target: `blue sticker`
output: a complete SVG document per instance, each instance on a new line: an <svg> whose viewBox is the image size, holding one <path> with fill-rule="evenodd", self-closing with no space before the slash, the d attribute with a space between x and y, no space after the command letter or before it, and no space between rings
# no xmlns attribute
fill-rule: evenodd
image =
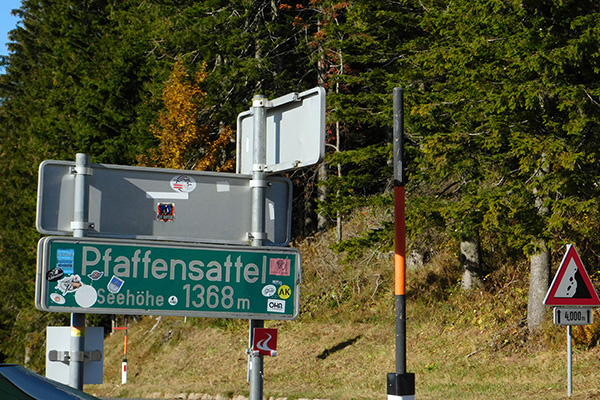
<svg viewBox="0 0 600 400"><path fill-rule="evenodd" d="M114 275L113 275L110 281L107 286L109 292L114 293L118 293L121 289L122 286L124 282L125 281L121 279Z"/></svg>
<svg viewBox="0 0 600 400"><path fill-rule="evenodd" d="M94 270L92 273L88 274L88 276L91 280L95 281L100 279L103 275L104 273L97 270Z"/></svg>
<svg viewBox="0 0 600 400"><path fill-rule="evenodd" d="M75 253L74 249L57 249L57 263L56 267L61 269L64 274L74 274L74 261Z"/></svg>

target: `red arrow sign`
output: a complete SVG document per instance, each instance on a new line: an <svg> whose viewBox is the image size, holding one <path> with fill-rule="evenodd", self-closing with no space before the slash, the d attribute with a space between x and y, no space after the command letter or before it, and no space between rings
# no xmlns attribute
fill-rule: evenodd
<svg viewBox="0 0 600 400"><path fill-rule="evenodd" d="M252 348L253 352L260 354L258 355L274 356L276 355L277 343L277 329L259 328L255 328L253 336L253 344Z"/></svg>

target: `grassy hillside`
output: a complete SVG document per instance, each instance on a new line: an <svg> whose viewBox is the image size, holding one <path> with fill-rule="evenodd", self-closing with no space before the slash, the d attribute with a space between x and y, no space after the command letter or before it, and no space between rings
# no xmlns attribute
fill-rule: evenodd
<svg viewBox="0 0 600 400"><path fill-rule="evenodd" d="M408 371L416 373L417 399L567 399L566 344L566 328L552 325L550 309L545 329L538 335L528 335L525 320L528 278L514 265L494 273L493 280L485 289L464 293L458 291L459 271L455 255L449 250L435 252L426 266L408 272L407 329L407 355ZM297 321L267 321L265 326L278 328L278 356L265 358L264 395L276 397L345 400L386 399L386 373L394 372L395 358L394 337L393 260L390 254L373 249L351 264L344 263L328 249L333 234L328 232L294 244L302 250L304 277L301 299L301 314ZM249 387L246 381L248 321L163 317L143 317L140 322L130 324L128 354L129 370L128 383L121 386L121 361L123 349L123 331L106 338L104 385L85 386L86 391L100 396L160 398L185 398L197 393L232 398L237 395L248 396ZM574 329L577 344L574 349L574 399L600 399L600 350L588 345L597 341L599 328L596 324L592 329ZM353 221L347 232L358 231L373 223L373 215L364 213Z"/></svg>

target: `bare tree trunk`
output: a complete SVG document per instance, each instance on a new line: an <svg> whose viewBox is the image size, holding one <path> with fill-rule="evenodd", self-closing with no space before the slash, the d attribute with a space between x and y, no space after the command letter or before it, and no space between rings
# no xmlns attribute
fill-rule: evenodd
<svg viewBox="0 0 600 400"><path fill-rule="evenodd" d="M528 328L530 332L540 331L542 325L545 313L545 307L543 304L549 286L550 276L550 254L547 248L545 239L540 239L537 244L539 250L530 257L530 277L528 301L527 322Z"/></svg>
<svg viewBox="0 0 600 400"><path fill-rule="evenodd" d="M32 349L31 347L27 345L25 348L24 364L26 365L26 366L30 364L32 359L31 352L32 354Z"/></svg>
<svg viewBox="0 0 600 400"><path fill-rule="evenodd" d="M545 312L545 307L543 303L550 283L550 253L547 247L547 241L541 237L535 243L537 251L530 257L530 278L528 300L527 325L530 332L535 332L541 329ZM534 188L533 193L535 197L535 204L540 218L544 218L548 215L549 211L548 207L544 205L543 198L538 196L539 190ZM549 169L544 161L542 167L537 173L538 178L548 173ZM542 160L545 160L545 154L542 154Z"/></svg>
<svg viewBox="0 0 600 400"><path fill-rule="evenodd" d="M322 162L318 170L318 182L323 182L327 181L329 173L328 168L327 162ZM318 185L317 192L318 190L318 197L319 201L323 202L327 201L328 193L326 185ZM327 218L323 214L319 213L317 217L317 229L320 231L326 229L327 223Z"/></svg>
<svg viewBox="0 0 600 400"><path fill-rule="evenodd" d="M300 235L305 236L309 236L315 233L317 226L316 197L317 197L315 184L318 178L318 167L308 168L298 174L298 182L299 190L294 189L295 197L294 201L293 226L299 230Z"/></svg>
<svg viewBox="0 0 600 400"><path fill-rule="evenodd" d="M481 285L482 266L481 257L480 243L478 235L471 236L463 236L460 246L460 261L463 272L461 283L461 289L464 291L468 291Z"/></svg>
<svg viewBox="0 0 600 400"><path fill-rule="evenodd" d="M337 243L341 242L343 238L342 227L342 215L338 210L336 218L336 223ZM340 123L338 120L336 123L336 151L340 151L341 142L340 137L341 130L340 129ZM338 177L342 177L342 171L341 164L338 163L337 166ZM336 84L336 91L339 91L339 84Z"/></svg>
<svg viewBox="0 0 600 400"><path fill-rule="evenodd" d="M316 229L316 218L315 203L313 199L308 196L312 195L309 190L304 190L310 194L305 197L303 212L302 227L302 232L304 236L308 236L314 233Z"/></svg>
<svg viewBox="0 0 600 400"><path fill-rule="evenodd" d="M317 182L317 196L319 201L324 202L327 200L328 195L326 186L318 184L318 183L327 181L329 174L329 167L328 163L324 161L318 166ZM326 69L325 64L326 62L324 49L319 45L318 51L320 55L317 62L317 84L324 87L325 81ZM320 213L317 216L317 230L321 231L325 229L327 225L327 218Z"/></svg>

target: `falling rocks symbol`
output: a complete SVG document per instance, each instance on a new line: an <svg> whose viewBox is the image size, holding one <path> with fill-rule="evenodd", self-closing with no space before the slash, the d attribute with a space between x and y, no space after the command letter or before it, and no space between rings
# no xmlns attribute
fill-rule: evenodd
<svg viewBox="0 0 600 400"><path fill-rule="evenodd" d="M557 289L555 297L565 298L588 299L592 297L591 294L587 288L584 280L574 260L571 260L568 265L567 269L565 273L565 277Z"/></svg>

